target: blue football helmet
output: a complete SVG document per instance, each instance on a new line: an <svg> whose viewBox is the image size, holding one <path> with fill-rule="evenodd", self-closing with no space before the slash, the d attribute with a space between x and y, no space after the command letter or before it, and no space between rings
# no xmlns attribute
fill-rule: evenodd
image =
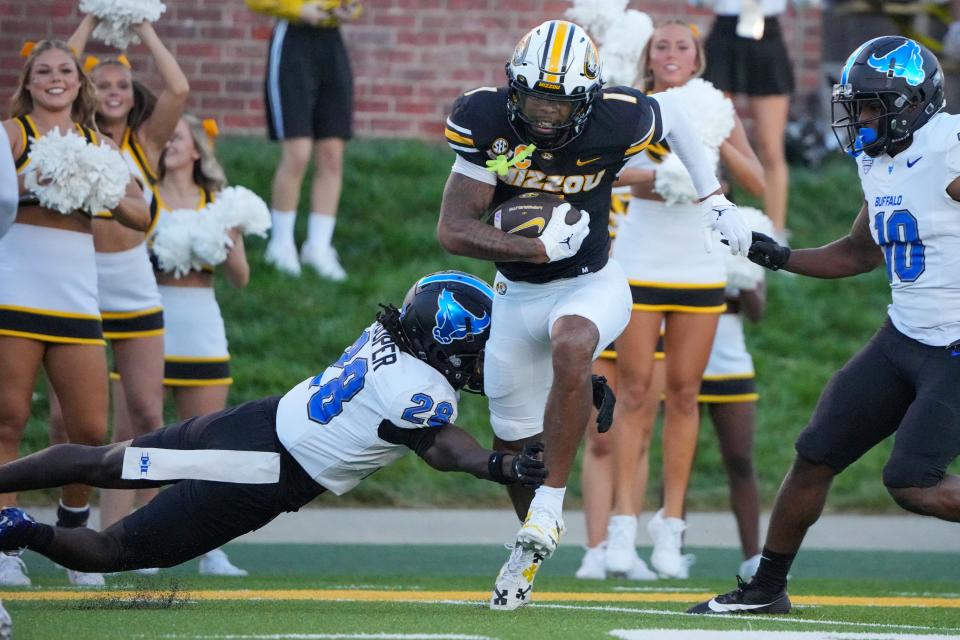
<svg viewBox="0 0 960 640"><path fill-rule="evenodd" d="M850 55L844 66L838 83L834 85L832 99L833 130L843 150L855 156L864 153L871 157L876 157L888 151L890 146L907 139L945 106L944 77L939 61L930 51L912 39L900 36L882 36L865 42ZM862 107L872 102L880 115L861 121Z"/></svg>
<svg viewBox="0 0 960 640"><path fill-rule="evenodd" d="M420 278L408 292L399 313L399 345L402 349L440 371L455 389L482 394L483 384L483 351L490 332L492 316L493 290L487 282L470 274L457 271L443 271Z"/></svg>

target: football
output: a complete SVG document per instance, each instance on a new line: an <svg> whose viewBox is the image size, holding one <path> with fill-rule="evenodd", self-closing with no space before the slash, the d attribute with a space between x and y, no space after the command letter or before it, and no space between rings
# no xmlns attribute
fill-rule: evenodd
<svg viewBox="0 0 960 640"><path fill-rule="evenodd" d="M557 195L540 192L527 192L501 203L494 211L491 217L492 224L497 228L506 232L530 238L536 238L540 236L550 219L553 208L565 202L564 198ZM574 224L582 215L579 210L571 206L565 217L566 224Z"/></svg>

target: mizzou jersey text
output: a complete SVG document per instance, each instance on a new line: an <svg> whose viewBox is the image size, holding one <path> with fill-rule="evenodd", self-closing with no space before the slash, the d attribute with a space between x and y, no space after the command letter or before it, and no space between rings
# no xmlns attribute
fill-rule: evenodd
<svg viewBox="0 0 960 640"><path fill-rule="evenodd" d="M562 195L575 207L591 213L590 232L576 255L571 258L545 264L518 262L497 262L497 269L509 280L541 283L598 271L608 260L609 238L606 214L609 210L612 185L625 162L643 150L652 142L660 142L663 130L658 103L633 88L613 87L601 91L581 133L557 149L541 150L510 168L506 175L497 175L493 206L522 193L539 190ZM519 135L509 119L507 107L507 88L482 87L465 93L455 102L445 130L447 141L461 158L486 169L486 162L501 155L511 158L525 148L529 141Z"/></svg>

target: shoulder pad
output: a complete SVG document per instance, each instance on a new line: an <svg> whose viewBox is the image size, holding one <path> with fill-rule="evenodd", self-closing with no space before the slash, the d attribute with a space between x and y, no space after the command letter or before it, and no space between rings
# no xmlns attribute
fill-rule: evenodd
<svg viewBox="0 0 960 640"><path fill-rule="evenodd" d="M505 91L494 87L479 87L466 92L457 98L446 121L444 134L449 145L460 155L478 153L485 148L492 131L497 131L496 122L505 121L507 116Z"/></svg>

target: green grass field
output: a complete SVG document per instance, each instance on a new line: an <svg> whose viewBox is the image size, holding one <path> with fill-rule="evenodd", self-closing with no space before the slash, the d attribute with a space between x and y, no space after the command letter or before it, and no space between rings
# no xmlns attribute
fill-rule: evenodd
<svg viewBox="0 0 960 640"><path fill-rule="evenodd" d="M618 581L579 581L571 578L581 556L578 548L562 547L543 567L537 578L533 604L512 613L488 611L486 604L495 571L506 552L494 546L422 546L268 545L236 544L227 547L232 559L252 572L247 579L216 579L197 576L195 561L149 578L126 574L110 577L105 592L69 589L62 571L35 555L28 556L34 588L0 593L13 618L15 639L94 640L129 638L302 638L497 638L505 640L609 638L611 630L677 630L685 640L698 640L697 630L729 630L737 633L783 631L830 634L846 632L886 638L908 634L936 634L928 637L960 637L960 606L957 558L946 554L806 551L796 562L791 595L796 606L790 616L706 617L680 615L687 606L732 587L730 575L740 561L734 550L697 548L697 580L649 583Z"/></svg>
<svg viewBox="0 0 960 640"><path fill-rule="evenodd" d="M348 145L340 218L334 240L350 278L341 285L325 281L308 271L299 280L283 276L262 262L264 241L256 237L247 241L253 279L245 291L234 291L220 278L217 291L227 325L234 379L231 403L283 392L328 366L373 318L379 302L399 302L410 285L422 274L445 268L466 269L492 280L493 264L447 255L436 242L435 227L442 191L454 154L446 147L407 141L359 140ZM748 340L756 363L761 400L756 455L764 503L769 504L792 458L794 438L807 421L821 389L831 374L869 338L883 320L890 293L882 270L856 278L829 282L777 274L769 275L769 303L765 321L748 329ZM839 158L817 171L794 168L791 175L790 224L794 231L794 246L815 246L840 236L848 230L862 197L852 162ZM322 497L320 503L388 504L397 506L506 505L502 490L492 484L468 481L458 474L437 474L411 456L373 476L344 498ZM879 479L889 448L883 444L835 481L828 508L871 510L895 509ZM278 159L278 146L253 138L228 138L217 149L232 183L246 185L268 199L273 171ZM711 426L704 427L690 494L691 509L726 509L726 479ZM467 396L461 406L461 423L471 429L482 442L490 442L491 434L483 398ZM29 451L46 446L46 389L41 384L24 448ZM659 477L659 451L655 442L651 478ZM576 505L580 482L571 482L570 505ZM305 237L306 215L300 215L297 238ZM50 493L23 499L49 501ZM306 179L301 208L308 203ZM659 490L652 481L651 497Z"/></svg>

